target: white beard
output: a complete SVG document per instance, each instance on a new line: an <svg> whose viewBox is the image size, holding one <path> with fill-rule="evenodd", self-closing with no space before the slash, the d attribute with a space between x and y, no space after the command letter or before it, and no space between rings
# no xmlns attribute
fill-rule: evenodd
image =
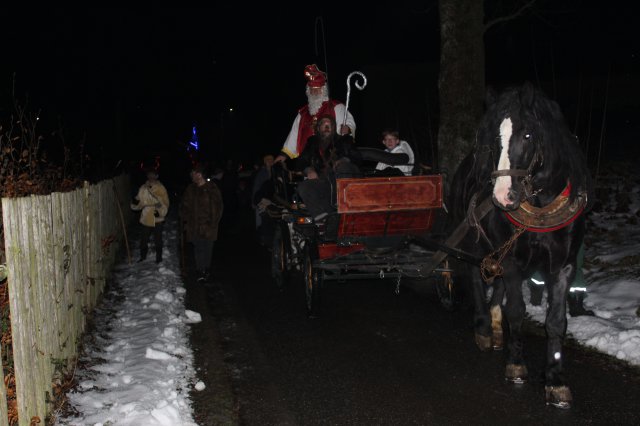
<svg viewBox="0 0 640 426"><path fill-rule="evenodd" d="M322 88L322 92L318 95L312 95L308 86L306 87L306 91L308 102L309 112L311 116L316 115L320 109L323 103L324 102L329 100L328 91L327 87L325 84Z"/></svg>

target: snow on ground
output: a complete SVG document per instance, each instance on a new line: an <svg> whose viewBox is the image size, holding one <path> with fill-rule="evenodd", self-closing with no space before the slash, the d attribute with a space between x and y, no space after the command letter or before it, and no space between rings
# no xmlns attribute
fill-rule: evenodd
<svg viewBox="0 0 640 426"><path fill-rule="evenodd" d="M116 283L96 313L96 328L87 340L76 376L79 386L68 394L70 407L78 415L57 420L59 425L135 425L186 426L195 425L188 392L192 389L202 390L203 384L196 379L193 364L193 355L188 343L188 324L201 321L198 313L185 310L183 301L185 290L180 277L177 257L166 248L177 247L176 223L170 221L165 228L164 261L158 266L153 260L154 256L142 263L117 265L113 279ZM606 201L601 209L589 213L589 228L587 232L585 267L588 294L585 305L596 312L596 317L568 317L568 331L578 342L640 366L640 319L637 312L640 302L640 183L639 177L617 176L599 182ZM534 320L544 322L544 308L527 303L527 311ZM137 255L137 241L131 243Z"/></svg>
<svg viewBox="0 0 640 426"><path fill-rule="evenodd" d="M177 257L167 249L176 247L177 229L175 223L169 222L165 228L163 262L156 265L152 241L148 260L130 265L126 261L116 266L113 279L116 284L108 291L95 316L96 327L85 341L84 352L75 375L79 385L68 394L70 408L77 415L58 419L59 425L131 425L188 426L195 425L189 393L192 388L202 389L204 385L196 380L188 334L189 323L200 322L200 314L184 309L185 289L180 276ZM131 241L133 263L138 257L138 241Z"/></svg>
<svg viewBox="0 0 640 426"><path fill-rule="evenodd" d="M585 307L594 311L595 317L582 316L568 319L568 333L580 343L635 365L640 365L640 177L628 174L616 174L598 179L597 188L602 208L597 208L588 214L588 226L585 245L586 250L584 270L588 293L585 302ZM540 322L544 321L546 305L544 300L542 306L527 305L527 311L533 319ZM529 291L525 286L525 296Z"/></svg>

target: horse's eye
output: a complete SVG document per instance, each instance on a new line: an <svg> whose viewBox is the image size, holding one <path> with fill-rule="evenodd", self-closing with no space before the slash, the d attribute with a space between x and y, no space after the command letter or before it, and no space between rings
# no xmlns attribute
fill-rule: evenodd
<svg viewBox="0 0 640 426"><path fill-rule="evenodd" d="M526 133L523 137L523 139L528 140L532 139L531 138L531 135L528 133Z"/></svg>

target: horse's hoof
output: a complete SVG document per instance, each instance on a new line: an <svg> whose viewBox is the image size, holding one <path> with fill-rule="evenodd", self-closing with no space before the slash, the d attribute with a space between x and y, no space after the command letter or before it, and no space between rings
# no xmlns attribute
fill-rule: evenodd
<svg viewBox="0 0 640 426"><path fill-rule="evenodd" d="M545 399L547 405L552 405L557 408L564 409L568 409L571 407L572 399L572 395L570 390L568 386L545 386Z"/></svg>
<svg viewBox="0 0 640 426"><path fill-rule="evenodd" d="M475 342L479 349L484 352L485 351L489 351L492 347L491 337L489 336L484 336L477 333L475 335Z"/></svg>
<svg viewBox="0 0 640 426"><path fill-rule="evenodd" d="M507 364L505 374L505 379L510 382L516 384L523 384L527 382L528 376L528 371L526 366L521 364Z"/></svg>
<svg viewBox="0 0 640 426"><path fill-rule="evenodd" d="M494 333L492 336L492 349L495 351L502 351L504 346L503 334L501 333Z"/></svg>

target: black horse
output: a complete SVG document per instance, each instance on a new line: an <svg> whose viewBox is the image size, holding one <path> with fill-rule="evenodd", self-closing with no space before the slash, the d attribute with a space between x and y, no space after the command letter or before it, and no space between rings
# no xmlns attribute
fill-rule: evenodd
<svg viewBox="0 0 640 426"><path fill-rule="evenodd" d="M454 225L466 220L472 226L459 247L484 259L480 268L470 268L473 297L475 306L474 317L476 341L481 350L502 349L502 310L504 310L508 326L506 380L521 384L528 376L523 354L522 327L525 311L522 289L524 283L536 270L542 274L547 287L549 304L545 324L548 339L545 392L547 403L563 408L570 407L572 397L563 377L563 357L562 346L566 331L566 303L568 291L576 273L576 258L585 233L584 211L588 208L587 200L593 200L590 174L576 138L569 130L558 105L528 83L521 87L507 89L498 96L488 96L486 112L479 128L475 147L460 165L453 179L448 202ZM487 289L493 285L491 300L487 306Z"/></svg>

